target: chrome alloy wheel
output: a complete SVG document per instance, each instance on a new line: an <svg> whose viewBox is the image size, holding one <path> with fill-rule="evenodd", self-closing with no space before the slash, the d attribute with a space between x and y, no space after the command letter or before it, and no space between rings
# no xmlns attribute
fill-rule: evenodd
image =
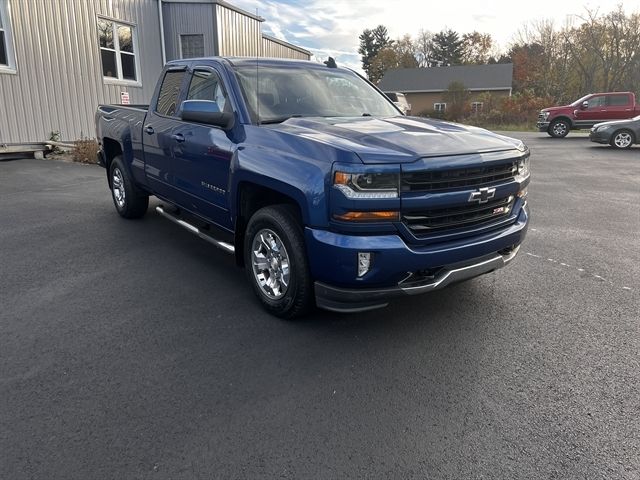
<svg viewBox="0 0 640 480"><path fill-rule="evenodd" d="M123 177L122 173L119 168L115 167L113 171L112 176L112 186L113 196L118 207L119 208L123 208L125 205L125 190Z"/></svg>
<svg viewBox="0 0 640 480"><path fill-rule="evenodd" d="M275 300L282 298L285 294L289 286L290 277L289 258L285 247L282 241L276 233L269 229L262 229L254 236L251 249L252 265L255 279L261 290L268 298Z"/></svg>
<svg viewBox="0 0 640 480"><path fill-rule="evenodd" d="M557 136L563 136L565 135L567 131L567 127L566 123L562 122L556 122L552 127L553 133Z"/></svg>
<svg viewBox="0 0 640 480"><path fill-rule="evenodd" d="M626 148L630 146L632 142L632 137L630 133L626 132L621 132L617 134L616 134L614 138L614 143L616 147L621 148Z"/></svg>

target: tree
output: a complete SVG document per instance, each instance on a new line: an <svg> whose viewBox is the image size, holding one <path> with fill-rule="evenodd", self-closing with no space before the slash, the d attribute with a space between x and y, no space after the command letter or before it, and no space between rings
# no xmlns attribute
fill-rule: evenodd
<svg viewBox="0 0 640 480"><path fill-rule="evenodd" d="M465 64L477 64L475 65L487 64L493 53L493 41L490 34L483 34L476 31L471 33L467 33L462 36L462 63Z"/></svg>
<svg viewBox="0 0 640 480"><path fill-rule="evenodd" d="M444 95L447 106L446 115L448 119L455 120L459 120L463 118L467 112L467 108L469 108L469 104L470 92L466 88L464 84L460 82L455 81L450 83L447 90Z"/></svg>
<svg viewBox="0 0 640 480"><path fill-rule="evenodd" d="M459 37L458 33L450 29L435 34L432 40L431 45L433 64L440 66L456 65L461 63L463 52L462 41Z"/></svg>
<svg viewBox="0 0 640 480"><path fill-rule="evenodd" d="M587 10L587 15L578 17L583 23L579 27L566 30L563 35L569 48L574 56L576 65L590 86L605 91L617 90L634 87L632 77L638 75L637 60L640 49L640 14L634 14L627 16L620 5L617 9L604 16L598 16L597 11Z"/></svg>
<svg viewBox="0 0 640 480"><path fill-rule="evenodd" d="M419 67L428 67L432 66L432 55L433 57L432 46L433 35L430 31L420 30L418 36L414 42L414 49L418 64Z"/></svg>
<svg viewBox="0 0 640 480"><path fill-rule="evenodd" d="M365 29L359 37L360 43L358 51L361 56L362 66L368 77L371 79L371 63L374 57L384 48L392 44L392 40L389 38L387 29L382 24L373 29Z"/></svg>
<svg viewBox="0 0 640 480"><path fill-rule="evenodd" d="M515 45L509 50L508 55L513 65L513 87L516 92L523 91L529 89L536 91L543 91L546 89L544 83L549 80L545 76L545 70L544 66L545 60L545 52L543 46L537 43Z"/></svg>
<svg viewBox="0 0 640 480"><path fill-rule="evenodd" d="M418 67L418 63L415 52L415 47L409 35L405 35L402 39L398 39L388 46L379 51L377 55L372 59L371 64L369 78L372 82L377 83L383 77L385 72L392 68L413 68Z"/></svg>

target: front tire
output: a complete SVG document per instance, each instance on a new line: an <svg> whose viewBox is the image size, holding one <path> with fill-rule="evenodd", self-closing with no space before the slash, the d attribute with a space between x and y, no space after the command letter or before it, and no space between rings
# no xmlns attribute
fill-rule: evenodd
<svg viewBox="0 0 640 480"><path fill-rule="evenodd" d="M631 147L635 141L634 136L632 132L628 130L620 130L613 134L610 141L610 145L615 148L622 149L626 149Z"/></svg>
<svg viewBox="0 0 640 480"><path fill-rule="evenodd" d="M270 313L281 318L290 319L301 316L308 311L313 304L313 287L304 242L303 231L294 208L289 205L276 205L260 209L251 217L246 231L244 245L244 256L247 276L255 292L265 309Z"/></svg>
<svg viewBox="0 0 640 480"><path fill-rule="evenodd" d="M137 187L125 168L123 160L121 156L116 156L111 163L109 171L109 184L111 188L112 196L117 212L123 217L128 219L141 218L146 212L148 208L149 199L148 195Z"/></svg>
<svg viewBox="0 0 640 480"><path fill-rule="evenodd" d="M569 132L570 128L569 122L563 119L553 120L549 126L548 132L551 137L556 138L562 138L566 137Z"/></svg>

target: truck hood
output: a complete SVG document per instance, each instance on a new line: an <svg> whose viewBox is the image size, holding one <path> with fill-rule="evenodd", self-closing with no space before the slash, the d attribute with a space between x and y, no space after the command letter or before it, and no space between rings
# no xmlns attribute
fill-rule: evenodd
<svg viewBox="0 0 640 480"><path fill-rule="evenodd" d="M358 155L364 163L405 163L412 162L420 158L511 150L523 145L520 140L496 134L480 128L429 119L399 116L384 118L364 117L348 118L326 117L292 118L279 124L264 126L281 132L331 145L335 147L351 151Z"/></svg>
<svg viewBox="0 0 640 480"><path fill-rule="evenodd" d="M578 108L578 107L573 106L569 105L564 105L566 106L556 106L542 109L541 112L551 112L568 111L572 111Z"/></svg>

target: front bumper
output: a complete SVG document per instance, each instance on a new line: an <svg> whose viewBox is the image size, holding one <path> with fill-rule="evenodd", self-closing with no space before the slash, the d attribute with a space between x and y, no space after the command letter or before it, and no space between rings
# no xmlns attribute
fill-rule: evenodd
<svg viewBox="0 0 640 480"><path fill-rule="evenodd" d="M539 120L536 124L536 126L540 132L547 132L549 128L550 122L548 121L540 122Z"/></svg>
<svg viewBox="0 0 640 480"><path fill-rule="evenodd" d="M473 278L483 274L488 273L503 267L513 260L521 247L517 246L511 250L474 260L470 263L463 265L444 267L436 274L419 282L387 288L369 289L348 289L329 286L319 282L315 282L316 303L318 307L331 311L344 312L351 312L364 311L383 307L388 304L387 300L394 297L417 295L446 287L451 284Z"/></svg>
<svg viewBox="0 0 640 480"><path fill-rule="evenodd" d="M367 310L385 306L390 298L424 293L442 288L450 284L478 276L500 268L512 261L526 235L529 215L526 207L521 209L516 222L510 226L482 235L449 242L423 246L408 246L398 235L370 236L345 235L321 230L306 229L306 239L313 278L317 279L314 288L318 307L334 311L350 312ZM370 252L373 259L371 269L361 277L356 277L358 252Z"/></svg>
<svg viewBox="0 0 640 480"><path fill-rule="evenodd" d="M591 130L589 137L590 141L602 144L609 144L611 136L611 130L603 130L597 131Z"/></svg>

